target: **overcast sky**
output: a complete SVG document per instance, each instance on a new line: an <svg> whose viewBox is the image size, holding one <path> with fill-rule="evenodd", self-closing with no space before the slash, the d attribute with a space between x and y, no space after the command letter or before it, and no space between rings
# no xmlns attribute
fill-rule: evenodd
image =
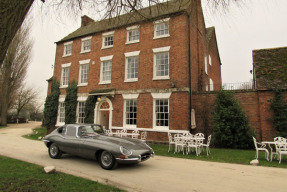
<svg viewBox="0 0 287 192"><path fill-rule="evenodd" d="M240 7L235 6L231 6L227 14L214 14L208 9L204 0L203 1L203 7L205 14L205 19L206 27L215 26L217 39L222 66L222 79L223 83L231 83L248 82L252 77L249 71L252 70L252 50L287 46L287 0L246 0L246 3ZM29 68L27 79L27 84L40 90L41 97L44 103L47 92L47 81L53 74L53 67L55 60L56 43L54 43L75 30L80 27L80 15L76 18L68 16L66 18L58 19L49 15L44 15L40 8L41 1L36 1L30 15L33 22L32 33L32 37L34 41L33 58Z"/></svg>

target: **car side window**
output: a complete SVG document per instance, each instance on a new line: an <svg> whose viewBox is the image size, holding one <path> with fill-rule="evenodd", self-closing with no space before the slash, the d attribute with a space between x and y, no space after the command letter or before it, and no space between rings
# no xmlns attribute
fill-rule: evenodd
<svg viewBox="0 0 287 192"><path fill-rule="evenodd" d="M66 126L61 126L63 127L58 128L58 130L57 130L59 134L63 135L63 137L66 133Z"/></svg>

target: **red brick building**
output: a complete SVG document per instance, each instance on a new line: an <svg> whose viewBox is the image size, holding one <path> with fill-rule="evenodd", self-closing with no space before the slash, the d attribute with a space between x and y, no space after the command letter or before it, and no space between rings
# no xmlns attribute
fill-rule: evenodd
<svg viewBox="0 0 287 192"><path fill-rule="evenodd" d="M184 0L182 1L171 1L161 5L139 10L140 14L133 13L120 16L109 20L95 21L86 16L82 16L82 24L80 28L57 42L55 65L53 77L59 80L61 84L61 92L57 125L64 124L64 103L66 91L69 82L75 79L78 83L78 98L77 123L85 123L85 116L84 112L85 102L89 95L96 95L101 99L95 104L94 122L103 125L107 129L122 129L148 131L148 140L167 140L167 132L189 132L195 125L196 119L192 118L192 91L210 91L221 88L221 80L220 61L214 28L206 29L200 0Z"/></svg>

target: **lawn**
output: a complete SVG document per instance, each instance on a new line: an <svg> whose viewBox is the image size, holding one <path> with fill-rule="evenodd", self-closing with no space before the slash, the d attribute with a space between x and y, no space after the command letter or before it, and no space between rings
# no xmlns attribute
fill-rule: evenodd
<svg viewBox="0 0 287 192"><path fill-rule="evenodd" d="M243 164L250 165L250 161L254 159L255 159L255 149L253 150L247 150L225 149L221 149L211 148L211 155L207 156L205 151L202 152L200 156L196 156L195 152L191 152L193 153L187 155L183 155L182 153L183 152L174 154L174 146L170 152L168 152L168 145L149 144L153 149L154 150L156 155L172 157L181 158L200 160L207 161L219 162L230 163ZM280 165L279 162L276 158L275 160L274 158L272 162L266 160L264 156L265 155L262 151L259 154L259 162L260 166L276 167L287 168L287 158L286 156L282 156L282 161Z"/></svg>
<svg viewBox="0 0 287 192"><path fill-rule="evenodd" d="M42 140L42 138L46 135L47 131L45 128L35 128L34 130L33 128L33 133L32 133L28 135L24 135L23 137L30 139L37 140Z"/></svg>
<svg viewBox="0 0 287 192"><path fill-rule="evenodd" d="M253 150L243 150L229 149L225 149L211 148L211 155L207 156L205 151L202 152L200 156L196 156L194 152L188 155L183 155L182 153L178 153L174 154L174 146L170 152L168 152L168 145L150 144L150 145L153 149L154 150L156 155L172 157L178 158L182 158L200 160L218 162L230 163L243 164L249 165L251 160L255 159L255 149ZM276 167L287 168L287 158L286 156L282 156L282 161L280 165L279 162L276 158L275 160L274 158L272 162L267 161L264 157L264 153L260 151L259 156L260 167L261 166ZM46 129L44 128L37 128L33 130L33 134L27 135L23 137L37 140L41 140L43 136L44 137L46 133Z"/></svg>
<svg viewBox="0 0 287 192"><path fill-rule="evenodd" d="M58 172L50 174L45 174L43 167L13 159L8 158L0 156L0 191L7 192L37 191L45 192L58 191L75 191L79 192L82 191L105 192L115 192L122 191L120 189L106 185L101 184L94 181L88 180Z"/></svg>

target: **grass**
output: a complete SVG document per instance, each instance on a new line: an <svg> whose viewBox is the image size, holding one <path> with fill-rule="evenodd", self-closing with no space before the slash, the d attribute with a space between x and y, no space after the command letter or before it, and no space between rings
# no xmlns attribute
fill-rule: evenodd
<svg viewBox="0 0 287 192"><path fill-rule="evenodd" d="M7 192L38 191L44 192L57 191L66 191L71 192L75 191L79 192L83 191L100 192L118 192L123 190L106 185L101 184L94 181L84 179L70 175L56 172L57 173L47 174L45 173L43 167L24 162L17 160L4 157L0 156L0 191Z"/></svg>
<svg viewBox="0 0 287 192"><path fill-rule="evenodd" d="M32 134L24 135L23 137L28 139L37 140L42 140L42 138L46 135L47 131L46 128L35 128L34 130L33 128L33 132Z"/></svg>
<svg viewBox="0 0 287 192"><path fill-rule="evenodd" d="M202 152L200 156L196 156L194 152L188 155L183 155L182 153L178 153L174 154L174 146L170 152L168 152L168 145L150 144L150 145L153 149L154 150L156 155L171 157L180 158L192 159L199 160L216 162L231 163L250 165L250 161L254 159L255 159L255 149L253 150L247 150L229 149L225 149L211 148L211 155L207 156L205 151ZM286 156L282 156L282 161L280 165L279 162L276 158L275 160L274 158L272 162L266 160L264 156L265 154L264 152L260 152L259 155L259 160L260 166L275 167L287 168L287 160ZM33 130L33 134L23 136L23 137L36 140L41 140L46 134L46 129L44 128L37 128Z"/></svg>
<svg viewBox="0 0 287 192"><path fill-rule="evenodd" d="M221 149L211 148L211 155L207 156L205 151L202 152L200 156L196 156L195 152L191 152L193 153L187 155L183 155L182 153L183 152L174 154L174 145L170 152L168 152L168 145L149 144L153 149L154 150L156 155L171 157L200 160L216 162L231 163L250 165L250 161L254 159L255 159L255 149L253 150L249 150L227 149ZM287 168L287 160L286 155L282 156L282 160L280 165L279 162L276 158L271 162L266 160L264 155L266 154L264 152L260 152L259 155L259 165L261 166L274 167Z"/></svg>
<svg viewBox="0 0 287 192"><path fill-rule="evenodd" d="M0 126L0 129L3 128L7 127L5 126Z"/></svg>

